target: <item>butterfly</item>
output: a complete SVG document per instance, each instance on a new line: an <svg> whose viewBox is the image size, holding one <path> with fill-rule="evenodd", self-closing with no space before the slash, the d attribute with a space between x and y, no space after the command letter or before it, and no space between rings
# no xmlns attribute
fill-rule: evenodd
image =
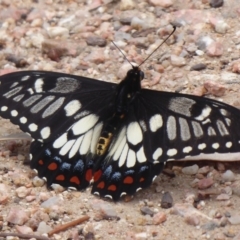
<svg viewBox="0 0 240 240"><path fill-rule="evenodd" d="M6 74L0 77L0 116L19 126L21 130L29 134L33 138L30 149L31 168L36 169L39 177L45 178L48 187L55 183L71 189L83 190L92 184L92 193L104 197L108 197L116 201L123 195L132 195L139 190L150 186L153 181L163 170L166 161L204 154L219 153L231 153L238 152L240 148L240 111L232 106L210 99L191 95L169 92L157 91L141 88L141 80L145 77L140 68L134 66L127 73L125 78L118 84L111 83L89 78L61 73L42 71L23 71Z"/></svg>

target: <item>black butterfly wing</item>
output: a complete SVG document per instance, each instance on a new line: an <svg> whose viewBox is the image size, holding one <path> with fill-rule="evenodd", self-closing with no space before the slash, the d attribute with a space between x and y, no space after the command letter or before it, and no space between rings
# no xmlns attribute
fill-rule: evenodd
<svg viewBox="0 0 240 240"><path fill-rule="evenodd" d="M200 155L198 159L201 159L201 154L239 152L240 142L240 110L223 103L209 99L195 96L175 93L153 91L144 89L136 98L129 111L129 114L112 143L107 156L98 169L93 186L92 192L103 196L108 196L116 200L121 196L125 194L132 194L142 188L148 187L154 179L163 169L164 162L175 159L181 159L190 156Z"/></svg>
<svg viewBox="0 0 240 240"><path fill-rule="evenodd" d="M0 112L2 117L10 119L12 123L19 125L20 129L32 136L33 140L30 151L31 160L31 167L37 169L39 177L45 177L48 185L55 183L59 183L64 186L80 189L85 188L89 183L92 177L93 157L95 153L95 147L105 120L113 114L113 107L116 85L111 83L103 82L92 79L67 74L38 71L28 71L24 72L17 72L1 76L0 95Z"/></svg>

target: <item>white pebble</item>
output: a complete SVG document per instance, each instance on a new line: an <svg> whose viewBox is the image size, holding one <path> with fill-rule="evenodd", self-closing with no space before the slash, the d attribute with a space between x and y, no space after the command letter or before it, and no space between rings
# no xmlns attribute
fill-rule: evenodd
<svg viewBox="0 0 240 240"><path fill-rule="evenodd" d="M196 164L193 165L188 167L186 167L182 168L182 173L186 174L187 175L193 175L197 173L199 169L198 165Z"/></svg>

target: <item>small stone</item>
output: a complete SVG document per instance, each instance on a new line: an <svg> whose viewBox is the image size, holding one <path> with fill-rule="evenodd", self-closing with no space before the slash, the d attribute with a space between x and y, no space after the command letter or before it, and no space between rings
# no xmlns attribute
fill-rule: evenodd
<svg viewBox="0 0 240 240"><path fill-rule="evenodd" d="M222 179L227 182L231 182L235 180L235 174L230 170L228 170L222 174Z"/></svg>
<svg viewBox="0 0 240 240"><path fill-rule="evenodd" d="M199 167L198 174L202 174L205 175L211 171L209 170L211 170L209 166L205 166L200 168Z"/></svg>
<svg viewBox="0 0 240 240"><path fill-rule="evenodd" d="M205 179L201 179L198 183L198 188L200 189L204 189L208 188L212 186L214 182L212 178L203 178Z"/></svg>
<svg viewBox="0 0 240 240"><path fill-rule="evenodd" d="M225 34L229 28L229 26L226 22L222 20L218 20L215 24L215 30L216 32L221 34Z"/></svg>
<svg viewBox="0 0 240 240"><path fill-rule="evenodd" d="M185 65L186 65L186 60L182 57L174 55L171 55L170 59L173 66L181 67Z"/></svg>
<svg viewBox="0 0 240 240"><path fill-rule="evenodd" d="M218 161L217 166L218 171L222 171L221 172L225 170L225 165L222 163L219 162Z"/></svg>
<svg viewBox="0 0 240 240"><path fill-rule="evenodd" d="M220 225L215 222L211 221L201 226L202 229L208 231L214 230L215 228L220 227L218 226Z"/></svg>
<svg viewBox="0 0 240 240"><path fill-rule="evenodd" d="M7 216L6 221L16 225L22 225L27 222L27 221L29 218L26 212L22 209L17 207L12 207L14 208L11 208Z"/></svg>
<svg viewBox="0 0 240 240"><path fill-rule="evenodd" d="M236 215L234 216L230 216L232 217L228 218L228 220L232 225L236 225L240 224L240 215Z"/></svg>
<svg viewBox="0 0 240 240"><path fill-rule="evenodd" d="M55 196L56 197L52 197L45 201L41 204L41 207L46 209L50 209L57 205L61 205L63 201L64 200L59 197Z"/></svg>
<svg viewBox="0 0 240 240"><path fill-rule="evenodd" d="M166 221L167 219L167 218L166 214L162 212L160 212L156 213L153 217L153 224L158 225Z"/></svg>
<svg viewBox="0 0 240 240"><path fill-rule="evenodd" d="M30 227L26 226L20 226L16 225L15 227L18 233L25 234L29 234L33 233L33 231Z"/></svg>
<svg viewBox="0 0 240 240"><path fill-rule="evenodd" d="M54 191L56 193L60 193L64 191L66 189L64 187L59 184L52 184L51 187Z"/></svg>
<svg viewBox="0 0 240 240"><path fill-rule="evenodd" d="M22 186L16 189L16 193L19 198L24 198L31 192L31 188L27 188L24 186Z"/></svg>
<svg viewBox="0 0 240 240"><path fill-rule="evenodd" d="M43 234L47 233L53 229L49 226L43 221L41 222L40 222L38 226L37 231L39 234Z"/></svg>
<svg viewBox="0 0 240 240"><path fill-rule="evenodd" d="M6 185L2 183L0 185L0 205L3 205L7 203L9 199L9 194L8 194L10 191Z"/></svg>
<svg viewBox="0 0 240 240"><path fill-rule="evenodd" d="M218 57L222 56L223 52L223 45L219 42L213 42L207 47L206 51L208 55L208 56L213 57Z"/></svg>
<svg viewBox="0 0 240 240"><path fill-rule="evenodd" d="M144 206L144 208L143 206L140 210L143 215L148 215L153 216L154 214L154 212L149 208Z"/></svg>
<svg viewBox="0 0 240 240"><path fill-rule="evenodd" d="M199 169L199 168L197 164L194 164L194 165L182 168L182 173L188 175L193 175L197 173Z"/></svg>
<svg viewBox="0 0 240 240"><path fill-rule="evenodd" d="M96 64L100 64L105 62L105 58L104 53L102 49L96 49L96 50L92 52L87 56L85 60L91 62L95 63Z"/></svg>
<svg viewBox="0 0 240 240"><path fill-rule="evenodd" d="M211 81L207 81L204 83L204 87L208 90L207 91L210 93L215 96L220 97L224 95L226 91L226 87L216 82Z"/></svg>
<svg viewBox="0 0 240 240"><path fill-rule="evenodd" d="M210 0L210 1L209 5L213 8L215 8L222 7L224 2L224 0Z"/></svg>
<svg viewBox="0 0 240 240"><path fill-rule="evenodd" d="M172 196L169 192L165 192L162 197L161 202L161 207L167 209L167 208L171 208L173 205L173 200Z"/></svg>
<svg viewBox="0 0 240 240"><path fill-rule="evenodd" d="M132 0L121 0L119 8L121 9L119 10L125 11L126 10L130 10L135 8L135 4L137 4Z"/></svg>
<svg viewBox="0 0 240 240"><path fill-rule="evenodd" d="M239 75L240 71L240 61L239 60L234 62L233 63L231 66L232 72L234 73L238 73Z"/></svg>
<svg viewBox="0 0 240 240"><path fill-rule="evenodd" d="M230 199L230 196L226 194L222 193L223 194L218 195L216 199L220 201L225 201Z"/></svg>
<svg viewBox="0 0 240 240"><path fill-rule="evenodd" d="M173 1L171 0L149 0L149 3L155 6L159 6L165 8L171 7L173 5Z"/></svg>
<svg viewBox="0 0 240 240"><path fill-rule="evenodd" d="M146 26L146 21L143 20L137 17L133 17L131 21L131 26L133 29L140 30L146 28L147 24Z"/></svg>
<svg viewBox="0 0 240 240"><path fill-rule="evenodd" d="M134 239L139 240L145 240L149 239L150 235L149 237L149 234L145 232L140 232L142 233L138 233L134 235Z"/></svg>
<svg viewBox="0 0 240 240"><path fill-rule="evenodd" d="M190 69L190 71L200 71L206 69L207 65L202 63L197 64L193 65Z"/></svg>
<svg viewBox="0 0 240 240"><path fill-rule="evenodd" d="M199 216L191 215L187 215L189 216L185 216L184 221L188 224L194 226L196 226L200 224L200 221Z"/></svg>
<svg viewBox="0 0 240 240"><path fill-rule="evenodd" d="M48 27L47 30L49 37L52 38L60 37L66 39L69 35L69 30L67 28L63 27L62 27L56 26L58 27Z"/></svg>
<svg viewBox="0 0 240 240"><path fill-rule="evenodd" d="M91 46L97 46L102 47L106 46L107 42L106 39L102 38L104 37L93 35L90 36L86 38L86 43Z"/></svg>
<svg viewBox="0 0 240 240"><path fill-rule="evenodd" d="M32 181L33 185L36 187L42 187L45 183L45 181L41 178L40 178L37 176L35 176Z"/></svg>

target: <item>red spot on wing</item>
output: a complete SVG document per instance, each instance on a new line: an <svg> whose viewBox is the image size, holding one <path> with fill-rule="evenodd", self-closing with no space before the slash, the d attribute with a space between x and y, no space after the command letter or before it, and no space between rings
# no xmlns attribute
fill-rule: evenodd
<svg viewBox="0 0 240 240"><path fill-rule="evenodd" d="M133 178L129 176L127 176L123 181L123 183L128 184L132 184L133 182Z"/></svg>
<svg viewBox="0 0 240 240"><path fill-rule="evenodd" d="M55 179L59 181L64 181L65 180L65 176L62 174L60 175L58 175Z"/></svg>
<svg viewBox="0 0 240 240"><path fill-rule="evenodd" d="M117 188L116 185L110 185L108 188L108 190L112 191L116 191Z"/></svg>
<svg viewBox="0 0 240 240"><path fill-rule="evenodd" d="M39 165L43 165L44 163L42 159L41 159L38 161Z"/></svg>
<svg viewBox="0 0 240 240"><path fill-rule="evenodd" d="M97 186L97 188L103 189L105 186L105 185L104 181L101 181Z"/></svg>
<svg viewBox="0 0 240 240"><path fill-rule="evenodd" d="M72 176L74 177L71 177L70 182L72 183L76 183L74 184L80 185L80 181L78 177L76 176Z"/></svg>
<svg viewBox="0 0 240 240"><path fill-rule="evenodd" d="M54 162L48 165L48 169L53 171L57 169L58 165Z"/></svg>
<svg viewBox="0 0 240 240"><path fill-rule="evenodd" d="M92 177L92 169L88 169L86 172L85 177L86 181L89 182L91 181Z"/></svg>
<svg viewBox="0 0 240 240"><path fill-rule="evenodd" d="M141 177L143 178L140 178L139 182L141 182L145 181L145 178Z"/></svg>
<svg viewBox="0 0 240 240"><path fill-rule="evenodd" d="M99 170L98 171L94 173L94 182L97 182L100 178L102 174L102 172L103 171Z"/></svg>

